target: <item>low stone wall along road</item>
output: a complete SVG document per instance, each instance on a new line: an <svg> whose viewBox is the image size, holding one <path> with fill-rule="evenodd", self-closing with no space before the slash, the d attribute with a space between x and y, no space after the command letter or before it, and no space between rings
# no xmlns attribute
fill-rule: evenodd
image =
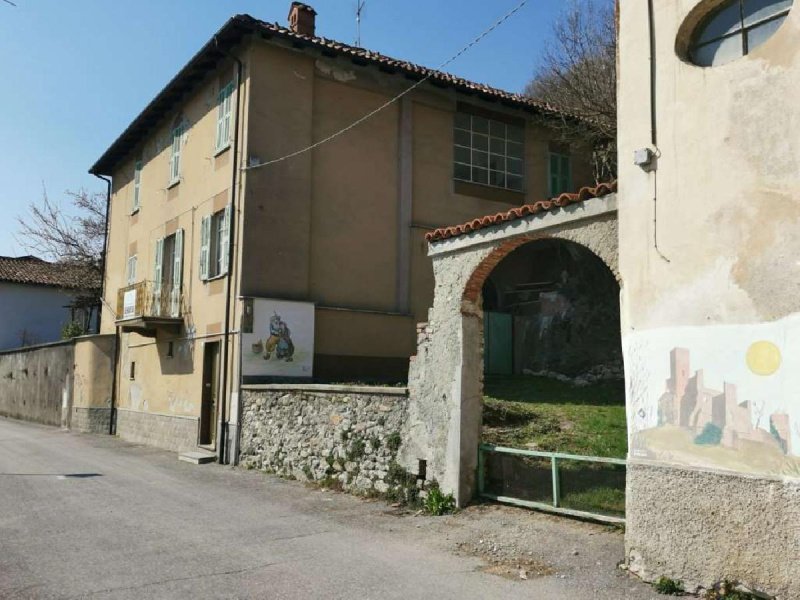
<svg viewBox="0 0 800 600"><path fill-rule="evenodd" d="M212 464L200 466L179 462L175 453L127 443L109 436L76 433L0 418L0 596L3 600L80 598L103 599L283 599L414 600L556 599L633 600L657 598L650 588L615 567L624 554L621 533L605 528L499 506L472 507L452 517L425 517L401 512L382 502L365 500L250 471ZM521 564L527 580L518 575Z"/></svg>

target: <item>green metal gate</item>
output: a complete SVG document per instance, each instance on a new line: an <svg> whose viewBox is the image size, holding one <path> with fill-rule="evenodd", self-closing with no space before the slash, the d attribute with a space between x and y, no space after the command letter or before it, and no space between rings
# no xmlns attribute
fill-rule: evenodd
<svg viewBox="0 0 800 600"><path fill-rule="evenodd" d="M484 373L495 375L510 375L513 371L513 315L507 313L491 312L484 312Z"/></svg>
<svg viewBox="0 0 800 600"><path fill-rule="evenodd" d="M624 493L626 460L617 458L585 456L502 447L489 444L480 444L478 459L478 493L480 497L518 506L593 520L613 524L624 524ZM564 487L566 474L570 475L569 490ZM590 506L593 499L600 508ZM515 466L512 461L520 463Z"/></svg>

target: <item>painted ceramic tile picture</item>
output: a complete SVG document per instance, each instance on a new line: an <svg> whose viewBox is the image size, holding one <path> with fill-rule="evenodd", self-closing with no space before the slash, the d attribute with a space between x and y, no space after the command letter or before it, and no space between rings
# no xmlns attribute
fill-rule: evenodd
<svg viewBox="0 0 800 600"><path fill-rule="evenodd" d="M243 302L242 343L242 376L249 377L308 378L313 376L314 333L314 305L310 303L258 298L245 298Z"/></svg>

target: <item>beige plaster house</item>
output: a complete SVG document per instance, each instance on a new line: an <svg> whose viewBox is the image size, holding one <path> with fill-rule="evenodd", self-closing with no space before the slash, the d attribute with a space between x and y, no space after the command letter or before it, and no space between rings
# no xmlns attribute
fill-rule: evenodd
<svg viewBox="0 0 800 600"><path fill-rule="evenodd" d="M296 1L291 7L289 29L241 14L230 19L168 84L97 161L90 172L113 178L102 332L120 334L116 403L117 433L124 438L181 450L202 446L216 450L221 459L230 454L227 444L235 439L242 369L241 334L248 329L247 297L313 303L313 370L306 375L320 381L404 379L415 344L415 323L424 321L433 296L433 276L424 235L435 227L509 209L592 182L590 153L561 144L551 124L565 115L542 103L314 35L316 12ZM304 151L372 112L423 78L422 85L335 139ZM245 355L263 351L265 360L273 343L266 339L247 346Z"/></svg>

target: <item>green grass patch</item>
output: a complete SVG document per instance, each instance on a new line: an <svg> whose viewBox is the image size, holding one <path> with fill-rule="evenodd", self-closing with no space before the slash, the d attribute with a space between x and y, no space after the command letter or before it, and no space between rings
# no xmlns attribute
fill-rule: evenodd
<svg viewBox="0 0 800 600"><path fill-rule="evenodd" d="M486 376L484 397L483 441L487 443L552 452L623 458L627 455L627 439L624 384L620 381L611 381L580 387L546 378L523 376Z"/></svg>
<svg viewBox="0 0 800 600"><path fill-rule="evenodd" d="M492 444L540 451L603 457L625 458L627 454L627 438L624 384L620 381L611 381L580 387L546 378L523 376L488 376L485 383L483 429L483 441ZM623 466L560 460L561 506L578 510L615 515L625 514L625 470ZM548 503L552 501L552 486L549 460L494 455L487 463L487 485L497 494Z"/></svg>

